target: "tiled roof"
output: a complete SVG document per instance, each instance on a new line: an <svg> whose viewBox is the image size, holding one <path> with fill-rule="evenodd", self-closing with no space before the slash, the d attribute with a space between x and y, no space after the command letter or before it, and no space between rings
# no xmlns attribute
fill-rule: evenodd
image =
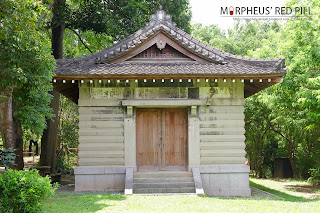
<svg viewBox="0 0 320 213"><path fill-rule="evenodd" d="M211 75L256 75L258 74L263 75L274 74L283 72L284 71L270 66L268 67L249 65L251 64L235 63L231 62L226 64L204 63L166 63L162 64L150 63L125 63L103 64L96 64L93 66L89 64L83 63L73 64L73 66L61 66L57 69L56 74L67 75Z"/></svg>
<svg viewBox="0 0 320 213"><path fill-rule="evenodd" d="M176 27L171 20L171 16L166 14L163 10L159 10L156 14L151 16L151 20L145 27L129 36L125 39L99 52L87 56L74 59L63 59L57 60L57 67L55 73L58 75L153 75L198 74L235 75L258 75L284 73L285 71L284 58L268 59L254 59L237 56L218 50L199 41ZM113 60L140 46L146 40L160 32L163 33L192 53L208 61L208 63L167 63L163 64L149 63L130 63L126 62L118 63L112 63Z"/></svg>

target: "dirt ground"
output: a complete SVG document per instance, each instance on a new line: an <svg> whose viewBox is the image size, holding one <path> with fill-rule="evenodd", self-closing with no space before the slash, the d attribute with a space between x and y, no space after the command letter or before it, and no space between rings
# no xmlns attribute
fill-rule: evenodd
<svg viewBox="0 0 320 213"><path fill-rule="evenodd" d="M62 175L61 178L61 180L59 184L61 186L55 191L58 193L70 193L74 192L75 184L75 176L73 175Z"/></svg>
<svg viewBox="0 0 320 213"><path fill-rule="evenodd" d="M31 156L25 156L24 159L24 164L26 168L27 168L38 163L40 158L40 156L33 156L35 157Z"/></svg>

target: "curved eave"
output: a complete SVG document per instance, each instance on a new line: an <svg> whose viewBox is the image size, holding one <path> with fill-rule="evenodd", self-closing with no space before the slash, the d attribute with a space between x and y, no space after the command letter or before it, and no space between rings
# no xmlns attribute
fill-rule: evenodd
<svg viewBox="0 0 320 213"><path fill-rule="evenodd" d="M67 75L59 74L55 76L54 75L54 79L59 80L102 80L106 79L115 80L124 80L147 79L231 79L258 80L263 79L261 80L270 79L275 79L280 78L285 75L285 71L280 73L270 74L256 74L252 75L246 74L247 75L221 74L216 74L218 75L210 74L172 74L168 75L164 74L160 75L150 75L146 74L138 75L129 75L131 74L125 75L112 75L98 74L76 75Z"/></svg>
<svg viewBox="0 0 320 213"><path fill-rule="evenodd" d="M54 81L53 85L56 90L74 102L78 104L79 94L79 81L92 80L118 80L122 81L129 80L159 79L166 79L170 80L173 79L177 80L182 79L229 79L233 80L240 79L244 82L244 98L248 97L260 91L277 83L281 82L282 76L286 73L276 73L278 74L260 75L246 75L248 76L240 75L172 75L168 76L164 75L117 75L119 76L111 75L73 75L57 75L54 77Z"/></svg>

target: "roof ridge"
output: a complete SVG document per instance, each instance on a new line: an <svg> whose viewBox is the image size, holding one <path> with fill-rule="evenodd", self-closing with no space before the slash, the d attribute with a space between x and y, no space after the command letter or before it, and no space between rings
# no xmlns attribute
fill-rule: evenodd
<svg viewBox="0 0 320 213"><path fill-rule="evenodd" d="M227 54L226 55L226 56L232 58L241 60L250 61L274 61L285 60L285 57L273 58L253 58L242 56L236 55L226 52L222 51Z"/></svg>

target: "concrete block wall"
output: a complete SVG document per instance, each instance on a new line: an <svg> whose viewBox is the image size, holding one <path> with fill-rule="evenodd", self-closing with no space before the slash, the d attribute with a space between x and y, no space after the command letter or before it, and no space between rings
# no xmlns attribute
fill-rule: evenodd
<svg viewBox="0 0 320 213"><path fill-rule="evenodd" d="M200 161L201 165L230 164L244 164L246 159L245 158L245 146L244 142L245 138L244 133L245 133L244 124L244 107L240 105L238 106L219 106L199 106L200 143Z"/></svg>
<svg viewBox="0 0 320 213"><path fill-rule="evenodd" d="M123 192L125 188L125 184L126 168L128 167L120 166L81 166L76 168L75 169L75 191L86 191L115 192Z"/></svg>
<svg viewBox="0 0 320 213"><path fill-rule="evenodd" d="M249 186L249 170L250 172L249 166L245 165L214 165L212 166L201 166L200 171L202 182L205 194L211 196L251 196L251 190Z"/></svg>
<svg viewBox="0 0 320 213"><path fill-rule="evenodd" d="M124 124L124 112L123 107L115 106L86 106L80 105L79 110L79 166L91 166L124 165L124 132L123 128Z"/></svg>
<svg viewBox="0 0 320 213"><path fill-rule="evenodd" d="M244 132L245 134L244 123L244 104L243 83L239 80L235 80L235 82L229 81L225 82L219 79L217 87L207 87L207 84L200 88L200 99L206 99L211 102L211 106L203 105L199 107L200 158L200 165L240 164L240 165L245 163L245 145L244 143L245 139Z"/></svg>

